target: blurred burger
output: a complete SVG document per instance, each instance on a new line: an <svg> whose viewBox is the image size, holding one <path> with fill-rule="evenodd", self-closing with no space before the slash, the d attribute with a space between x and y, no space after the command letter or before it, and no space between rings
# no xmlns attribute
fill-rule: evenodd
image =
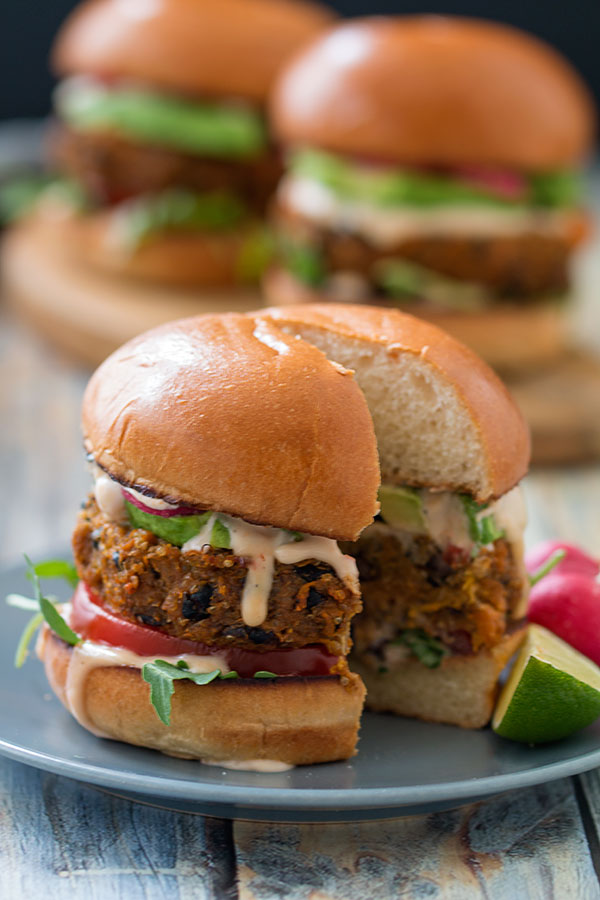
<svg viewBox="0 0 600 900"><path fill-rule="evenodd" d="M267 276L268 299L279 305L317 298L398 306L439 323L475 348L493 364L516 368L549 360L561 352L565 339L561 308L570 288L569 267L573 251L586 232L587 220L580 207L579 170L593 140L594 114L590 96L576 73L558 53L535 38L511 28L481 21L453 18L411 17L361 19L329 30L296 56L277 83L272 102L273 129L287 149L288 168L278 193L274 211L281 256L280 267Z"/></svg>
<svg viewBox="0 0 600 900"><path fill-rule="evenodd" d="M95 485L81 512L73 536L74 559L81 580L65 616L75 636L70 642L45 626L38 648L52 687L79 722L93 733L181 756L261 769L347 758L354 752L364 695L362 681L347 668L351 619L361 606L355 560L342 553L336 541L354 539L375 515L379 475L375 437L366 402L352 375L309 344L295 340L267 322L234 314L182 320L146 333L113 353L93 375L83 401L83 429Z"/></svg>
<svg viewBox="0 0 600 900"><path fill-rule="evenodd" d="M55 110L59 124L51 142L54 163L75 187L70 199L72 214L61 222L60 235L82 257L103 268L157 281L224 287L255 278L264 260L264 241L257 227L280 172L278 158L270 141L265 120L265 101L273 78L289 55L322 29L332 16L322 7L303 0L89 0L78 7L59 33L53 55L54 69L62 78L55 95Z"/></svg>

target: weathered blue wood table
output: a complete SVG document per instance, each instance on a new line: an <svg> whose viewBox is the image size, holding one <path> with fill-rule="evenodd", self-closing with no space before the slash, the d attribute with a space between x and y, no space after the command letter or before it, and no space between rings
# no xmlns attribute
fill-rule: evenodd
<svg viewBox="0 0 600 900"><path fill-rule="evenodd" d="M243 898L247 900L369 900L433 898L545 898L600 899L599 872L600 779L596 772L513 793L454 811L381 823L328 825L267 825L217 820L140 805L0 758L0 899L38 898L145 899L163 898ZM24 549L37 557L68 538L79 502L87 490L87 476L82 465L78 406L87 374L75 371L0 314L0 459L2 511L0 518L0 561L13 563ZM531 511L530 540L551 535L569 536L598 552L600 545L600 467L579 470L537 473L527 481Z"/></svg>

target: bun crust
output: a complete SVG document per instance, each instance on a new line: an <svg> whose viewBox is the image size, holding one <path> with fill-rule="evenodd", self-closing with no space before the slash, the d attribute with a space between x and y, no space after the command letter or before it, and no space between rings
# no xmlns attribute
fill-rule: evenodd
<svg viewBox="0 0 600 900"><path fill-rule="evenodd" d="M427 721L457 725L464 728L482 728L490 721L498 692L498 681L500 674L525 637L525 625L505 637L492 651L485 650L471 656L453 656L445 657L438 668L430 669L417 660L411 658L387 673L379 674L353 655L350 659L350 665L363 679L367 688L367 708L381 712L390 712Z"/></svg>
<svg viewBox="0 0 600 900"><path fill-rule="evenodd" d="M568 345L568 331L563 304L550 300L534 304L504 303L481 312L441 312L424 309L419 311L419 317L435 325L466 345L491 366L504 374L519 374L551 364L563 357ZM323 296L300 282L284 269L272 269L263 280L263 291L268 303L284 307L307 303L323 303ZM379 305L375 297L372 303Z"/></svg>
<svg viewBox="0 0 600 900"><path fill-rule="evenodd" d="M202 686L183 681L176 682L172 703L171 726L165 726L160 721L149 701L149 688L136 668L92 668L84 685L86 712L95 728L113 739L190 759L229 760L276 760L295 765L309 764L346 759L354 755L365 691L359 676L351 675L347 687L336 678L320 678L268 681L247 680L242 683L228 681ZM66 706L65 685L72 649L44 627L43 660L48 681L61 702Z"/></svg>
<svg viewBox="0 0 600 900"><path fill-rule="evenodd" d="M326 303L270 308L259 315L314 344L343 365L352 365L366 397L375 423L383 482L414 483L452 490L466 490L482 501L501 496L521 480L528 468L530 452L529 432L522 416L500 379L475 353L433 325L409 315L381 307Z"/></svg>
<svg viewBox="0 0 600 900"><path fill-rule="evenodd" d="M257 523L347 540L355 539L377 511L376 494L380 478L374 429L364 396L349 371L327 360L318 349L285 335L280 329L239 314L188 318L159 327L132 340L112 354L93 375L85 392L82 415L85 445L98 464L118 480L200 508L218 510Z"/></svg>
<svg viewBox="0 0 600 900"><path fill-rule="evenodd" d="M274 76L291 54L318 34L334 17L327 8L305 0L181 0L88 0L76 8L59 33L53 52L53 67L59 75L84 73L96 76L130 79L155 85L166 90L201 96L238 97L261 104L265 101Z"/></svg>
<svg viewBox="0 0 600 900"><path fill-rule="evenodd" d="M216 232L164 232L157 234L131 251L116 244L112 232L114 225L114 214L109 211L99 211L88 215L70 214L50 223L57 239L76 257L86 264L103 271L145 282L185 287L200 287L221 289L244 288L239 269L239 262L250 229L238 229Z"/></svg>
<svg viewBox="0 0 600 900"><path fill-rule="evenodd" d="M284 143L321 146L333 151L403 164L478 165L504 166L527 170L560 168L579 162L591 149L594 132L594 108L590 93L569 63L548 45L516 29L484 21L434 17L369 18L346 23L326 33L297 55L280 77L273 95L272 113L275 132Z"/></svg>

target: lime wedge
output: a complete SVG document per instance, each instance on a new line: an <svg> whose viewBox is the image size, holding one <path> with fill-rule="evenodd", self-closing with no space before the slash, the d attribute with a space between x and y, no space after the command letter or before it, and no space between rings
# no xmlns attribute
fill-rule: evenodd
<svg viewBox="0 0 600 900"><path fill-rule="evenodd" d="M492 728L497 734L512 740L533 744L553 741L567 736L590 724L600 716L600 667L546 629L537 625L530 625L525 642L499 698L492 721Z"/></svg>

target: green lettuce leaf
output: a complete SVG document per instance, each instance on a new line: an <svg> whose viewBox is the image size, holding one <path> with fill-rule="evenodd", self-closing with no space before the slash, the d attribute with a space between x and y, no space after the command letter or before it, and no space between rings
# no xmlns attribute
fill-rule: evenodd
<svg viewBox="0 0 600 900"><path fill-rule="evenodd" d="M120 205L116 213L115 240L121 243L126 249L134 250L157 233L173 230L196 231L219 231L234 228L248 213L241 199L227 191L213 191L201 194L174 188L156 194L139 196Z"/></svg>

